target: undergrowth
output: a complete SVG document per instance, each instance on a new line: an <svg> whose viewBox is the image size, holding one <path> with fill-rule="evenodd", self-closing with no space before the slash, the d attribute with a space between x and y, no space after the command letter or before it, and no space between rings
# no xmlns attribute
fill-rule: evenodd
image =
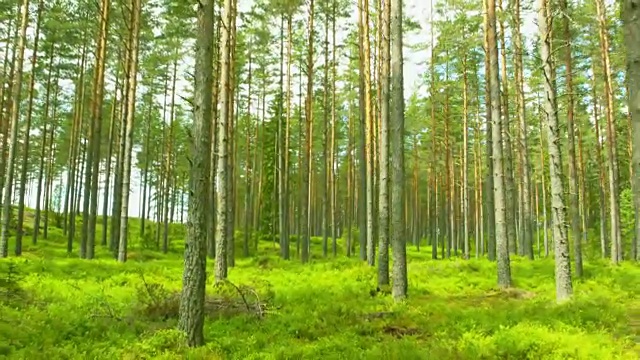
<svg viewBox="0 0 640 360"><path fill-rule="evenodd" d="M584 278L575 282L575 295L572 301L561 305L554 304L553 259L528 260L512 258L514 289L502 292L495 288L496 265L485 260L430 260L430 249L409 250L409 298L404 304L395 304L387 293L376 291L376 271L354 257L321 258L321 243L315 238L312 245L313 261L303 266L298 260L284 261L277 257L278 249L269 241L261 241L257 255L239 259L230 273L228 283L215 286L211 275L207 280L205 347L188 350L177 327L182 267L181 245L176 239L168 255L143 247L132 249L129 263L118 264L98 245L97 259L88 262L66 254L66 242L54 228L48 241L25 246L24 257L0 261L0 358L19 359L400 359L622 359L637 360L640 355L637 342L638 330L632 318L640 313L640 270L637 265L625 264L618 267L596 260L586 262ZM207 264L210 276L214 264L210 259Z"/></svg>

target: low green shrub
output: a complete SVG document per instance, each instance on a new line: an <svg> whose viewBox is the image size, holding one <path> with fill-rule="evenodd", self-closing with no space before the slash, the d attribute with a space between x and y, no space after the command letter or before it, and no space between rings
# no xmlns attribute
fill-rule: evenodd
<svg viewBox="0 0 640 360"><path fill-rule="evenodd" d="M495 287L496 265L484 259L431 261L429 248L408 251L409 297L405 303L395 304L386 291L376 291L376 271L355 257L322 258L322 238L312 239L311 262L303 265L296 257L294 240L289 262L279 258L279 248L271 241L260 241L257 253L252 242L250 258L239 257L226 285L214 285L211 259L208 263L205 335L208 344L198 349L186 349L182 333L176 330L182 274L182 250L174 247L167 255L150 248L134 247L130 252L130 261L121 265L114 261L109 250L98 246L96 259L89 262L66 254L66 239L58 229L50 229L49 240L28 246L20 259L0 260L0 279L11 266L18 275L0 284L0 288L19 288L22 294L18 301L0 301L0 356L12 359L90 359L361 359L638 359L637 330L632 323L633 309L640 309L640 267L625 263L617 268L602 260L586 261L584 278L576 281L573 301L560 305L555 304L552 258L532 261L517 257L512 259L514 289L502 292ZM345 238L338 242L344 255ZM235 245L244 240L240 233Z"/></svg>

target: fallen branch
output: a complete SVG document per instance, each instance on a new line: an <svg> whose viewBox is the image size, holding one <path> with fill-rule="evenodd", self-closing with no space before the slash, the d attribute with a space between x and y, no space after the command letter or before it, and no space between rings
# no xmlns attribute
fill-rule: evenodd
<svg viewBox="0 0 640 360"><path fill-rule="evenodd" d="M245 291L249 291L253 294L256 299L256 309L253 310L259 318L263 318L264 314L263 304L261 303L259 295L256 290L245 285ZM240 296L245 307L248 312L252 312L251 307L245 293L241 288L228 280L223 281L232 286Z"/></svg>

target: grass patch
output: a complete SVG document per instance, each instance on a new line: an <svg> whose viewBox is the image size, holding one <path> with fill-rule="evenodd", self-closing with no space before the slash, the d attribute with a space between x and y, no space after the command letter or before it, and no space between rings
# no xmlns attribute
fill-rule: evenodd
<svg viewBox="0 0 640 360"><path fill-rule="evenodd" d="M96 260L85 261L66 253L66 239L52 229L49 241L26 246L24 257L0 260L0 294L13 294L0 298L0 358L21 359L438 359L638 359L640 268L632 263L614 267L603 261L588 261L585 265L585 278L575 282L575 295L572 301L561 305L555 303L552 259L530 260L512 258L514 289L500 291L495 288L496 265L485 260L429 260L430 249L408 251L409 297L404 304L395 304L386 292L376 292L376 270L354 258L315 258L310 264L303 265L297 260L285 261L278 258L278 249L269 241L261 242L257 253L248 258L238 258L236 267L230 270L229 284L215 287L211 276L207 279L206 346L198 349L185 349L181 333L176 330L182 272L182 254L175 243L169 254L133 247L130 262L117 264L108 251L98 246ZM312 252L321 255L321 245L313 243ZM213 262L209 259L208 268L212 274Z"/></svg>

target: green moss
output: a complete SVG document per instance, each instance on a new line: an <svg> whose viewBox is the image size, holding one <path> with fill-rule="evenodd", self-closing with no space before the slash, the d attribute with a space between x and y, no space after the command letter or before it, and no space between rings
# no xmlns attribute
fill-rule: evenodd
<svg viewBox="0 0 640 360"><path fill-rule="evenodd" d="M154 303L154 298L168 299L178 293L181 285L182 255L179 248L184 232L172 233L172 249L168 255L136 244L141 241L133 236L129 262L120 265L112 259L109 251L98 246L97 259L88 262L66 254L66 237L52 228L49 239L35 246L27 245L23 258L0 261L0 276L5 276L10 263L19 273L20 299L0 300L0 357L15 359L418 359L637 359L639 348L635 341L636 332L629 315L633 309L639 315L640 268L630 264L614 267L603 261L588 261L585 265L585 278L575 282L575 297L570 303L555 305L552 258L532 261L516 258L512 261L515 290L502 292L495 289L495 265L485 260L459 260L431 261L426 248L420 253L409 250L410 297L405 304L396 304L383 292L375 293L376 271L355 258L322 259L316 255L310 264L302 265L298 260L284 261L277 257L278 250L271 241L260 241L258 254L238 259L236 268L229 271L233 284L252 287L266 306L263 319L239 305L229 313L211 309L205 326L206 346L199 349L185 349L173 315L162 311L175 311L175 302ZM215 289L210 275L207 286L208 296L234 297L234 291ZM150 303L170 307L150 316ZM312 240L312 254L321 255L321 241ZM344 253L344 239L340 239L340 250ZM240 250L243 236L236 239ZM210 260L208 270L214 269Z"/></svg>

